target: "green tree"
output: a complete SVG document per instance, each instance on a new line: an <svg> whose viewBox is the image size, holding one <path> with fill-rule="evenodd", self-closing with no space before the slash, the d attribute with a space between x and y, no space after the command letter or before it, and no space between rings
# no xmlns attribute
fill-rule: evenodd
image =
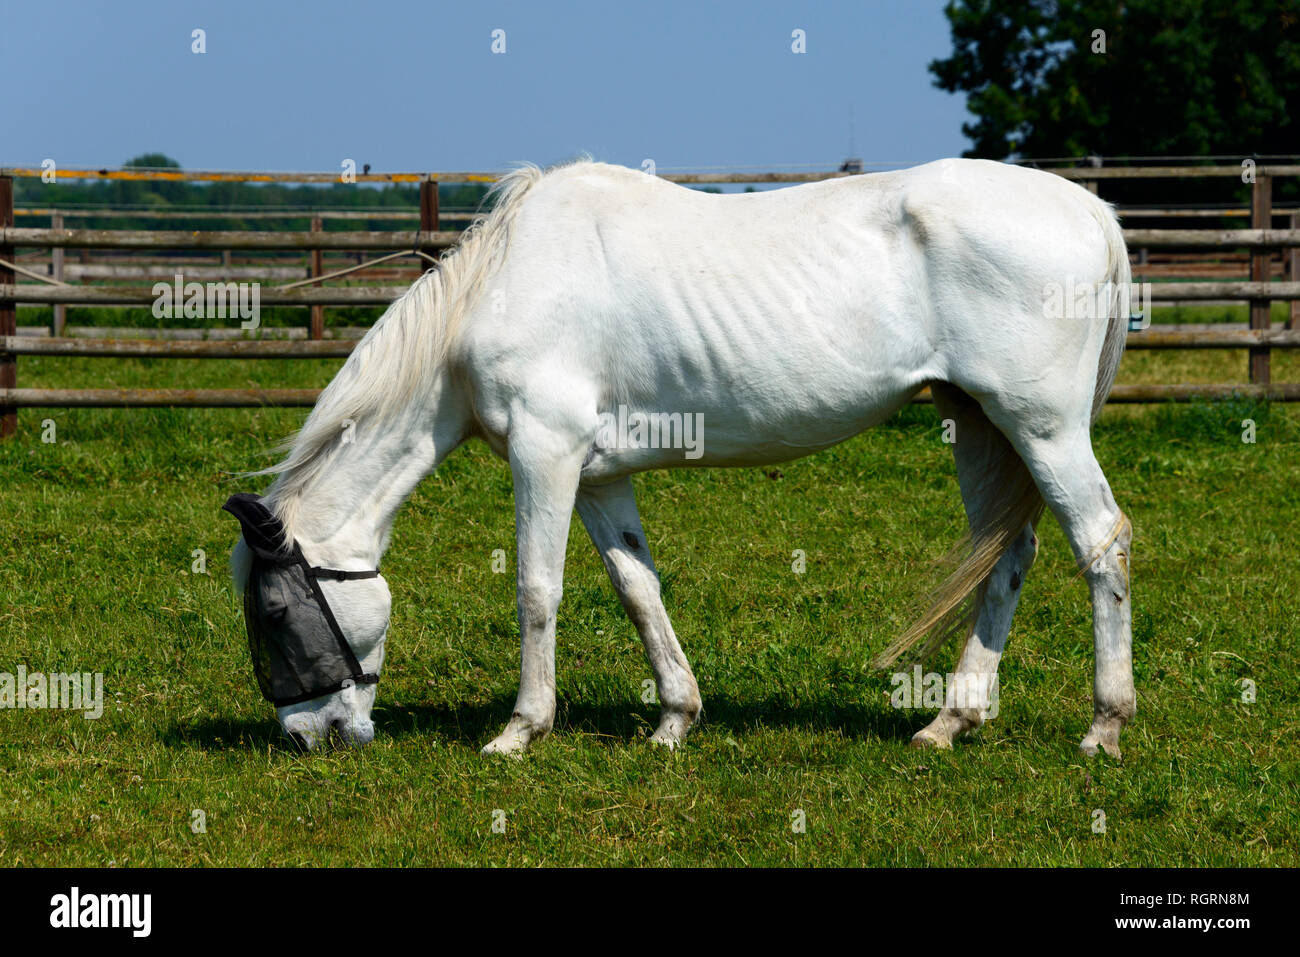
<svg viewBox="0 0 1300 957"><path fill-rule="evenodd" d="M952 0L945 8L954 44L953 55L929 64L937 87L968 94L967 107L976 119L962 126L973 145L964 155L984 158L1115 156L1300 154L1300 0Z"/></svg>
<svg viewBox="0 0 1300 957"><path fill-rule="evenodd" d="M184 183L132 181L118 181L112 182L111 202L122 205L135 204L177 203L185 196ZM144 153L133 158L124 163L124 168L181 169L181 163L161 153Z"/></svg>
<svg viewBox="0 0 1300 957"><path fill-rule="evenodd" d="M161 153L145 153L128 160L124 165L125 168L160 169L181 169L181 163Z"/></svg>

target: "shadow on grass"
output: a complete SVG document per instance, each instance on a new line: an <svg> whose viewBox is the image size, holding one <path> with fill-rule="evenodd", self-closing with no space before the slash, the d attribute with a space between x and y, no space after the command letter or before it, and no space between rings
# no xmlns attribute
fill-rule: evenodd
<svg viewBox="0 0 1300 957"><path fill-rule="evenodd" d="M837 731L850 738L868 738L906 743L933 715L927 712L914 712L839 700L819 700L793 705L771 699L757 701L707 696L700 728L740 734L766 728L811 731ZM488 703L458 706L441 704L377 705L373 716L378 734L400 739L414 735L437 736L475 749L487 743L506 725L514 705L514 696L500 695ZM220 751L267 751L298 753L298 748L284 736L275 720L208 719L171 727L161 739L170 747ZM577 732L608 739L613 747L652 733L660 709L634 701L598 704L562 700L557 704L556 733Z"/></svg>
<svg viewBox="0 0 1300 957"><path fill-rule="evenodd" d="M191 748L215 752L227 752L272 751L288 753L301 753L300 749L285 736L274 718L269 717L263 720L206 719L174 725L161 734L161 742L172 748Z"/></svg>

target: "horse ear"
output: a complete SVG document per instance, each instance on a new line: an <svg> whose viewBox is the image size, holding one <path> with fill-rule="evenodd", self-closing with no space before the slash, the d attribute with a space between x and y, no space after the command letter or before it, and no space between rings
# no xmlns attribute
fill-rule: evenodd
<svg viewBox="0 0 1300 957"><path fill-rule="evenodd" d="M270 560L281 560L292 551L284 524L263 503L259 497L250 493L240 493L231 496L222 507L233 515L240 522L245 542L255 554Z"/></svg>

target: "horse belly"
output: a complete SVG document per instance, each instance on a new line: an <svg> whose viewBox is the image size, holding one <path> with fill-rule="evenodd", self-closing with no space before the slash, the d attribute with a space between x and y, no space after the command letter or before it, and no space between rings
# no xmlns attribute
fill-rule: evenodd
<svg viewBox="0 0 1300 957"><path fill-rule="evenodd" d="M864 318L857 329L821 330L816 335L784 325L769 330L761 320L751 320L742 342L733 336L723 349L713 339L706 348L695 335L681 335L673 349L663 350L646 341L642 354L654 357L631 378L652 384L646 388L617 390L602 403L597 440L583 470L584 478L596 480L653 468L762 465L794 459L837 444L888 418L913 396L930 376L923 349L882 332L862 333L873 324ZM838 338L840 348L829 345Z"/></svg>

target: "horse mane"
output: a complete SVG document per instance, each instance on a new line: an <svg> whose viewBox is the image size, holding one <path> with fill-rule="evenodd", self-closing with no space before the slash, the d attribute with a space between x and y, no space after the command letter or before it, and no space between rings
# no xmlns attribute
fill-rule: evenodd
<svg viewBox="0 0 1300 957"><path fill-rule="evenodd" d="M345 427L400 415L422 389L430 385L454 344L463 318L475 305L488 281L503 265L514 221L524 196L547 172L532 164L522 164L496 181L484 201L494 201L490 212L479 216L464 232L456 248L441 258L436 268L428 270L374 323L324 390L302 428L275 449L287 456L277 465L247 474L278 476L265 496L269 508L281 519L291 538L294 534L298 507L303 493L328 466L334 452L344 440Z"/></svg>

